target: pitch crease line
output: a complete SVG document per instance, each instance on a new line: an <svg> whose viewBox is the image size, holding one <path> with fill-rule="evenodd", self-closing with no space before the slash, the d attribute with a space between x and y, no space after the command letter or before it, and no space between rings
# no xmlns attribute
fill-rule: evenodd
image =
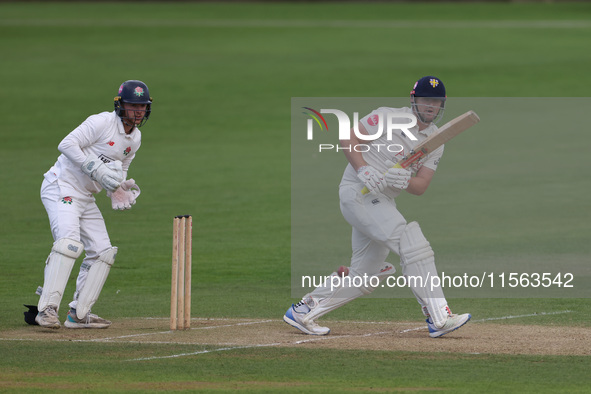
<svg viewBox="0 0 591 394"><path fill-rule="evenodd" d="M303 340L292 342L294 344L300 344L319 341L329 340L334 339L351 338L355 338L359 337L360 338L373 336L380 335L389 334L393 332L394 331L381 331L383 332L370 333L355 335L325 336L304 340Z"/></svg>
<svg viewBox="0 0 591 394"><path fill-rule="evenodd" d="M220 328L232 327L237 326L241 326L257 324L261 324L276 321L276 320L269 319L269 320L256 321L252 322L242 322L234 324L230 324L215 326L199 327L191 328L191 330L202 330Z"/></svg>
<svg viewBox="0 0 591 394"><path fill-rule="evenodd" d="M511 315L502 317L492 318L487 318L475 320L472 322L481 322L499 320L512 319L517 318L528 317L543 316L570 313L574 312L569 310L563 310L565 311L547 312L542 312L529 314L519 315L514 315L516 316Z"/></svg>
<svg viewBox="0 0 591 394"><path fill-rule="evenodd" d="M191 321L242 321L247 322L254 321L258 321L258 320L250 318L215 318L197 317L193 317L192 316ZM140 317L137 319L144 320L170 320L170 318L168 317Z"/></svg>
<svg viewBox="0 0 591 394"><path fill-rule="evenodd" d="M268 344L262 344L256 345L242 346L228 347L210 350L205 350L194 352L177 354L165 356L160 356L148 357L133 359L129 359L124 361L146 361L160 359L176 358L181 357L210 353L217 352L234 350L239 349L244 349L264 347L268 347L280 345L280 343L272 343Z"/></svg>
<svg viewBox="0 0 591 394"><path fill-rule="evenodd" d="M500 320L505 320L517 318L528 317L543 316L560 314L571 313L573 312L569 310L564 311L550 312L542 312L529 314L519 315L512 315L501 317L480 319L476 320L472 320L473 323ZM404 333L421 330L425 329L425 326L414 328L408 329L398 332L400 333Z"/></svg>
<svg viewBox="0 0 591 394"><path fill-rule="evenodd" d="M168 330L169 331L164 331L149 333L135 334L119 336L115 337L99 338L88 340L91 342L114 341L114 340L144 336L156 335L165 334L172 334L174 331ZM224 328L236 326L240 326L266 323L274 320L264 320L262 321L246 322L242 322L234 324L221 325L217 326L197 327L190 328L190 330L200 330L220 328Z"/></svg>
<svg viewBox="0 0 591 394"><path fill-rule="evenodd" d="M169 330L170 331L165 331L150 333L133 334L114 337L100 338L90 340L88 341L92 342L111 341L119 339L130 338L137 337L155 335L166 334L170 334L173 332Z"/></svg>

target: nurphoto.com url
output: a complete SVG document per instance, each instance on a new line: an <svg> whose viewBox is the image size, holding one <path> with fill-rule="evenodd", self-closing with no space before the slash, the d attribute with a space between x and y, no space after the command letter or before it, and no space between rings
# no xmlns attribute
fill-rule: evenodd
<svg viewBox="0 0 591 394"><path fill-rule="evenodd" d="M573 288L574 275L570 273L503 273L484 272L481 276L465 274L461 275L447 275L443 271L441 275L432 276L428 273L425 277L419 276L388 276L382 279L376 276L365 274L361 276L341 275L334 274L329 276L301 276L301 282L302 288L313 288L330 286L331 290L342 287L372 288L383 287L394 288L398 287L421 288L427 288L432 291L438 288L544 288L554 287L559 288Z"/></svg>

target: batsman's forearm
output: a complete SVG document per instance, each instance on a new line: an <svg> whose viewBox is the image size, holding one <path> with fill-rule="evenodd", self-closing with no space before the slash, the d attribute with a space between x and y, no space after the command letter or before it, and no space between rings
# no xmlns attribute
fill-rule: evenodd
<svg viewBox="0 0 591 394"><path fill-rule="evenodd" d="M406 190L409 193L415 195L421 195L425 193L429 186L432 178L434 174L434 171L425 167L420 169L416 176L411 178L409 181L409 185Z"/></svg>
<svg viewBox="0 0 591 394"><path fill-rule="evenodd" d="M415 178L411 178L410 182L409 180L409 185L406 190L409 193L415 195L421 195L427 190L428 184L423 180Z"/></svg>

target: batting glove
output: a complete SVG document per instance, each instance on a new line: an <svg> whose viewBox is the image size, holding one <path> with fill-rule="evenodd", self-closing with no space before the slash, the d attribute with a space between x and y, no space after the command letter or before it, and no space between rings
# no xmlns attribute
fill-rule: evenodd
<svg viewBox="0 0 591 394"><path fill-rule="evenodd" d="M369 166L363 166L358 169L357 174L358 178L362 181L370 192L383 192L387 186L383 176L378 170L373 167L368 165Z"/></svg>
<svg viewBox="0 0 591 394"><path fill-rule="evenodd" d="M136 202L137 197L140 195L141 191L139 187L132 178L121 183L120 187L113 192L107 192L107 196L111 198L112 202L112 208L115 210L125 210L130 209Z"/></svg>
<svg viewBox="0 0 591 394"><path fill-rule="evenodd" d="M389 168L384 176L387 184L392 187L397 189L404 190L409 186L409 182L411 178L411 171L403 168Z"/></svg>
<svg viewBox="0 0 591 394"><path fill-rule="evenodd" d="M89 155L86 159L81 168L83 172L89 176L93 180L99 183L105 190L112 192L116 190L120 185L124 178L122 167L122 163L120 161L116 161L106 164L95 155Z"/></svg>

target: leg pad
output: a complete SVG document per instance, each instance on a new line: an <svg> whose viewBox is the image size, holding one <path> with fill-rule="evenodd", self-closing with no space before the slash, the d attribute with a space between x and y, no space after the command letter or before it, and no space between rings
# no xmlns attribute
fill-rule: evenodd
<svg viewBox="0 0 591 394"><path fill-rule="evenodd" d="M81 242L66 238L61 238L54 243L52 250L46 262L43 290L38 305L38 310L43 311L50 305L55 306L58 310L62 299L65 288L75 261L81 254L83 250L83 246Z"/></svg>
<svg viewBox="0 0 591 394"><path fill-rule="evenodd" d="M429 243L424 236L417 222L411 222L406 227L401 237L400 248L401 263L403 268L403 274L405 275L412 290L419 303L423 308L423 314L426 308L429 315L432 319L434 324L438 327L444 324L449 314L449 309L441 287L439 286L434 287L432 278L438 275L434 258L434 253Z"/></svg>
<svg viewBox="0 0 591 394"><path fill-rule="evenodd" d="M97 300L103 287L112 265L114 263L117 252L117 247L112 247L99 255L98 260L93 263L89 270L84 286L79 295L76 308L76 314L79 319L84 319L91 309L94 304Z"/></svg>

